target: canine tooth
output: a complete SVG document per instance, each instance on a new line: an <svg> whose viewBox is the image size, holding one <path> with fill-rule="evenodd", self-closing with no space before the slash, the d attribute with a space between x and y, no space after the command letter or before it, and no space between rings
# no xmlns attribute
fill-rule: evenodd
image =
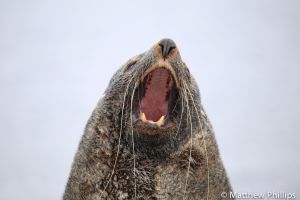
<svg viewBox="0 0 300 200"><path fill-rule="evenodd" d="M147 120L145 114L146 113L141 113L140 118L143 122L147 122Z"/></svg>
<svg viewBox="0 0 300 200"><path fill-rule="evenodd" d="M161 116L159 120L155 122L156 124L156 125L160 126L164 124L164 122L165 116Z"/></svg>

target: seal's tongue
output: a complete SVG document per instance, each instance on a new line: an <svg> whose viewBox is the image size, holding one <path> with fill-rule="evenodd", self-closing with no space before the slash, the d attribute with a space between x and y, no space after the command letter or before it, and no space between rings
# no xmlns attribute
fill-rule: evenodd
<svg viewBox="0 0 300 200"><path fill-rule="evenodd" d="M154 122L158 121L162 116L166 116L168 113L168 102L169 94L173 84L173 81L172 76L168 70L163 68L158 68L149 73L145 79L146 80L145 87L145 94L141 101L140 105L140 109L142 113L144 113L147 120L150 120Z"/></svg>

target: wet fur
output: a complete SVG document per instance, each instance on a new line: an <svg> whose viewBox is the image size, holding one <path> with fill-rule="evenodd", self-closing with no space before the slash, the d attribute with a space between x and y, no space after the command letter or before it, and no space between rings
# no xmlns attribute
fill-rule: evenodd
<svg viewBox="0 0 300 200"><path fill-rule="evenodd" d="M70 175L63 198L65 200L127 199L221 199L221 192L231 192L231 187L221 160L212 128L200 101L200 95L197 85L180 57L179 52L175 51L167 60L168 64L173 68L179 83L179 97L181 108L177 115L174 127L159 135L149 135L141 134L136 130L133 121L134 108L138 100L135 96L138 92L137 87L148 68L161 61L158 46L156 45L148 51L131 59L117 71L111 80L105 94L99 101L97 106L88 122L73 163Z"/></svg>

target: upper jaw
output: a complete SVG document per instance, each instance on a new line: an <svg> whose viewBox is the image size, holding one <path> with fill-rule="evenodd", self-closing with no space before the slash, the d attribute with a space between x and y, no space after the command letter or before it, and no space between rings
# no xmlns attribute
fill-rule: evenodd
<svg viewBox="0 0 300 200"><path fill-rule="evenodd" d="M176 87L179 88L180 88L180 84L176 73L173 66L172 66L168 60L158 59L160 60L155 61L155 62L150 68L146 69L142 76L141 77L140 81L143 82L146 76L152 71L158 68L164 68L168 70L169 70L172 75L172 77L173 77L176 84Z"/></svg>

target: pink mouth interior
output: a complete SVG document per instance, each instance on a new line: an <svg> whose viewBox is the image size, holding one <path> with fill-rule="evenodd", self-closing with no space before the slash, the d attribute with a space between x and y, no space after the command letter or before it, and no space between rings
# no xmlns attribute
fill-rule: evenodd
<svg viewBox="0 0 300 200"><path fill-rule="evenodd" d="M167 69L163 68L159 68L150 72L145 78L146 83L145 84L145 94L141 101L140 106L140 111L144 113L147 119L148 120L157 121L159 120L161 116L165 116L168 114L169 98L169 94L171 90L173 83L172 75L171 74Z"/></svg>

